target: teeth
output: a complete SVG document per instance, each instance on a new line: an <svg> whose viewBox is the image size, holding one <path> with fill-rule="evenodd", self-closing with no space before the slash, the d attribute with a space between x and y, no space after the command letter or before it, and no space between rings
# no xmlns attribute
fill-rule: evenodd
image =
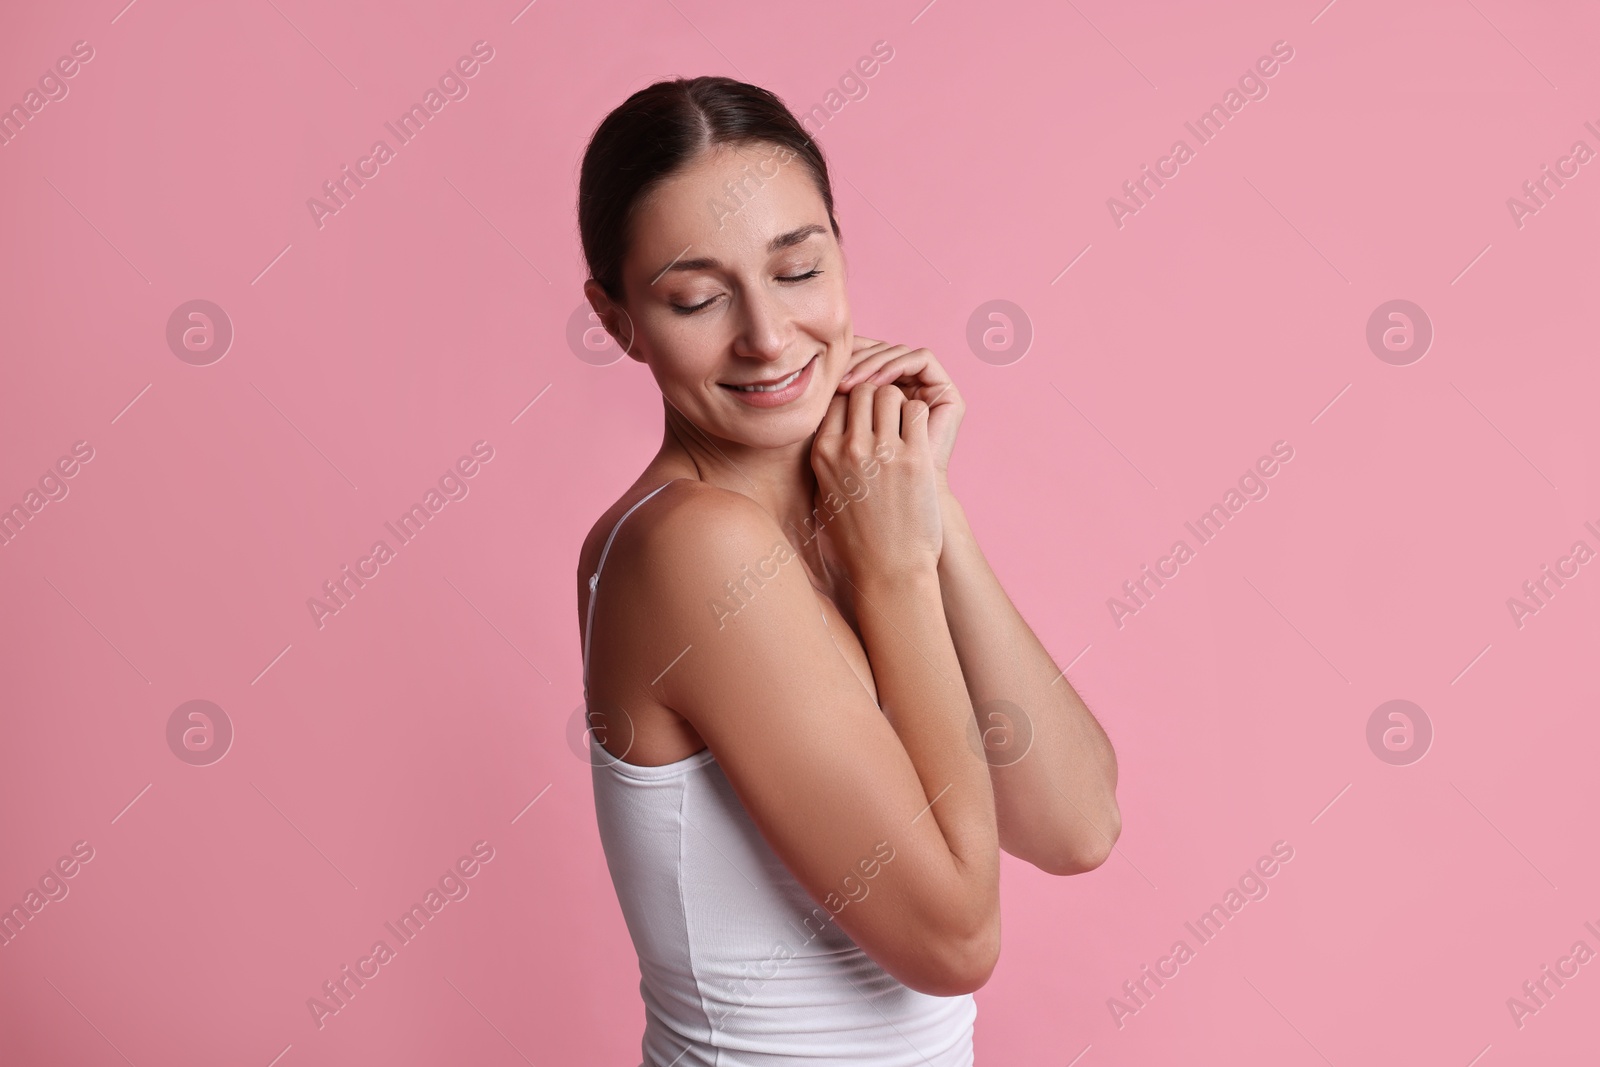
<svg viewBox="0 0 1600 1067"><path fill-rule="evenodd" d="M740 391L751 392L770 392L780 390L793 383L804 369L804 366L780 382L770 385L748 386L732 386Z"/></svg>

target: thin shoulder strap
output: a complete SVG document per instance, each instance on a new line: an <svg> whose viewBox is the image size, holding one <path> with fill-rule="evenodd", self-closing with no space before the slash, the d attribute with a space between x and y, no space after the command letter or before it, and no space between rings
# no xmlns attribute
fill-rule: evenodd
<svg viewBox="0 0 1600 1067"><path fill-rule="evenodd" d="M612 543L623 522L638 508L671 483L683 479L675 478L653 490L628 508L614 525L604 545L597 564L597 569L588 581L589 593L584 634L583 665L583 680L585 697L587 697L587 667L599 576Z"/></svg>

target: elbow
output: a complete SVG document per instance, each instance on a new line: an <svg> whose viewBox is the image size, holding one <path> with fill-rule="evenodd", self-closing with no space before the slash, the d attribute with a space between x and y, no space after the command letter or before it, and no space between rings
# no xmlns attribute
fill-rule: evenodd
<svg viewBox="0 0 1600 1067"><path fill-rule="evenodd" d="M951 939L942 952L932 980L915 986L916 990L932 996L953 997L974 993L987 983L997 966L1000 953L1000 917L997 899L979 928L968 936Z"/></svg>
<svg viewBox="0 0 1600 1067"><path fill-rule="evenodd" d="M1065 840L1061 849L1035 862L1035 866L1047 873L1056 876L1068 876L1085 873L1099 867L1108 859L1121 832L1122 822L1119 808L1112 798L1104 815L1095 821L1094 832L1085 840Z"/></svg>

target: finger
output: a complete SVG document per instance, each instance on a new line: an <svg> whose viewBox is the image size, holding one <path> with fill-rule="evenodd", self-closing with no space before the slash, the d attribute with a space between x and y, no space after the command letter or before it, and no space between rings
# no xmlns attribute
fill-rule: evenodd
<svg viewBox="0 0 1600 1067"><path fill-rule="evenodd" d="M880 341L874 341L870 343L863 343L868 339L858 338L847 363L847 369L854 369L858 367L864 362L874 358L886 350L896 347Z"/></svg>
<svg viewBox="0 0 1600 1067"><path fill-rule="evenodd" d="M846 396L847 414L845 433L848 442L852 447L862 450L872 450L874 435L873 399L876 389L871 385L854 389Z"/></svg>
<svg viewBox="0 0 1600 1067"><path fill-rule="evenodd" d="M908 398L908 404L913 400L920 406L905 415L906 422L921 422L926 424L933 406L929 402L918 398Z"/></svg>
<svg viewBox="0 0 1600 1067"><path fill-rule="evenodd" d="M852 374L850 380L852 386L868 380L876 385L894 384L914 389L928 383L923 380L924 369L913 355L903 354L875 363L870 367L864 367L858 372Z"/></svg>
<svg viewBox="0 0 1600 1067"><path fill-rule="evenodd" d="M902 422L902 440L912 451L929 449L928 418L928 406L924 401L910 400L906 404L906 416Z"/></svg>
<svg viewBox="0 0 1600 1067"><path fill-rule="evenodd" d="M931 409L948 406L960 407L961 399L953 384L930 356L925 364L922 357L907 357L887 364L865 379L878 387L893 385L904 389L908 398L924 401Z"/></svg>
<svg viewBox="0 0 1600 1067"><path fill-rule="evenodd" d="M939 381L932 371L913 362L908 363L895 360L872 370L867 370L845 382L845 390L856 389L869 383L873 386L898 386L905 390L907 397L931 403L934 396L952 387L949 381Z"/></svg>
<svg viewBox="0 0 1600 1067"><path fill-rule="evenodd" d="M853 392L870 391L873 395L874 431L875 440L881 444L900 438L902 430L901 423L902 411L906 401L905 393L893 385L876 386L864 384Z"/></svg>
<svg viewBox="0 0 1600 1067"><path fill-rule="evenodd" d="M843 435L846 425L846 412L847 396L837 395L831 399L817 433L818 438L834 438Z"/></svg>
<svg viewBox="0 0 1600 1067"><path fill-rule="evenodd" d="M852 386L872 374L886 362L903 353L910 352L906 345L892 345L879 350L864 350L841 378L840 385L846 387Z"/></svg>
<svg viewBox="0 0 1600 1067"><path fill-rule="evenodd" d="M950 383L949 375L928 349L919 349L892 358L877 364L870 374L862 375L863 380L870 377L876 384L907 379L912 380L922 387L938 386Z"/></svg>

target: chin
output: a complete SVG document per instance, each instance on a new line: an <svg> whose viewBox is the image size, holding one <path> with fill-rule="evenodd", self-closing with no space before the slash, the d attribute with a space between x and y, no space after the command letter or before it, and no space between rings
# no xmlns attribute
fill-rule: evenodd
<svg viewBox="0 0 1600 1067"><path fill-rule="evenodd" d="M721 419L711 426L695 420L695 425L721 438L752 448L781 448L806 442L817 430L827 410L826 404L810 404L803 407L797 405L780 411L767 411L752 409Z"/></svg>
<svg viewBox="0 0 1600 1067"><path fill-rule="evenodd" d="M750 447L781 448L805 442L816 432L822 420L822 412L813 416L802 408L779 415L765 412L756 413L728 436Z"/></svg>

